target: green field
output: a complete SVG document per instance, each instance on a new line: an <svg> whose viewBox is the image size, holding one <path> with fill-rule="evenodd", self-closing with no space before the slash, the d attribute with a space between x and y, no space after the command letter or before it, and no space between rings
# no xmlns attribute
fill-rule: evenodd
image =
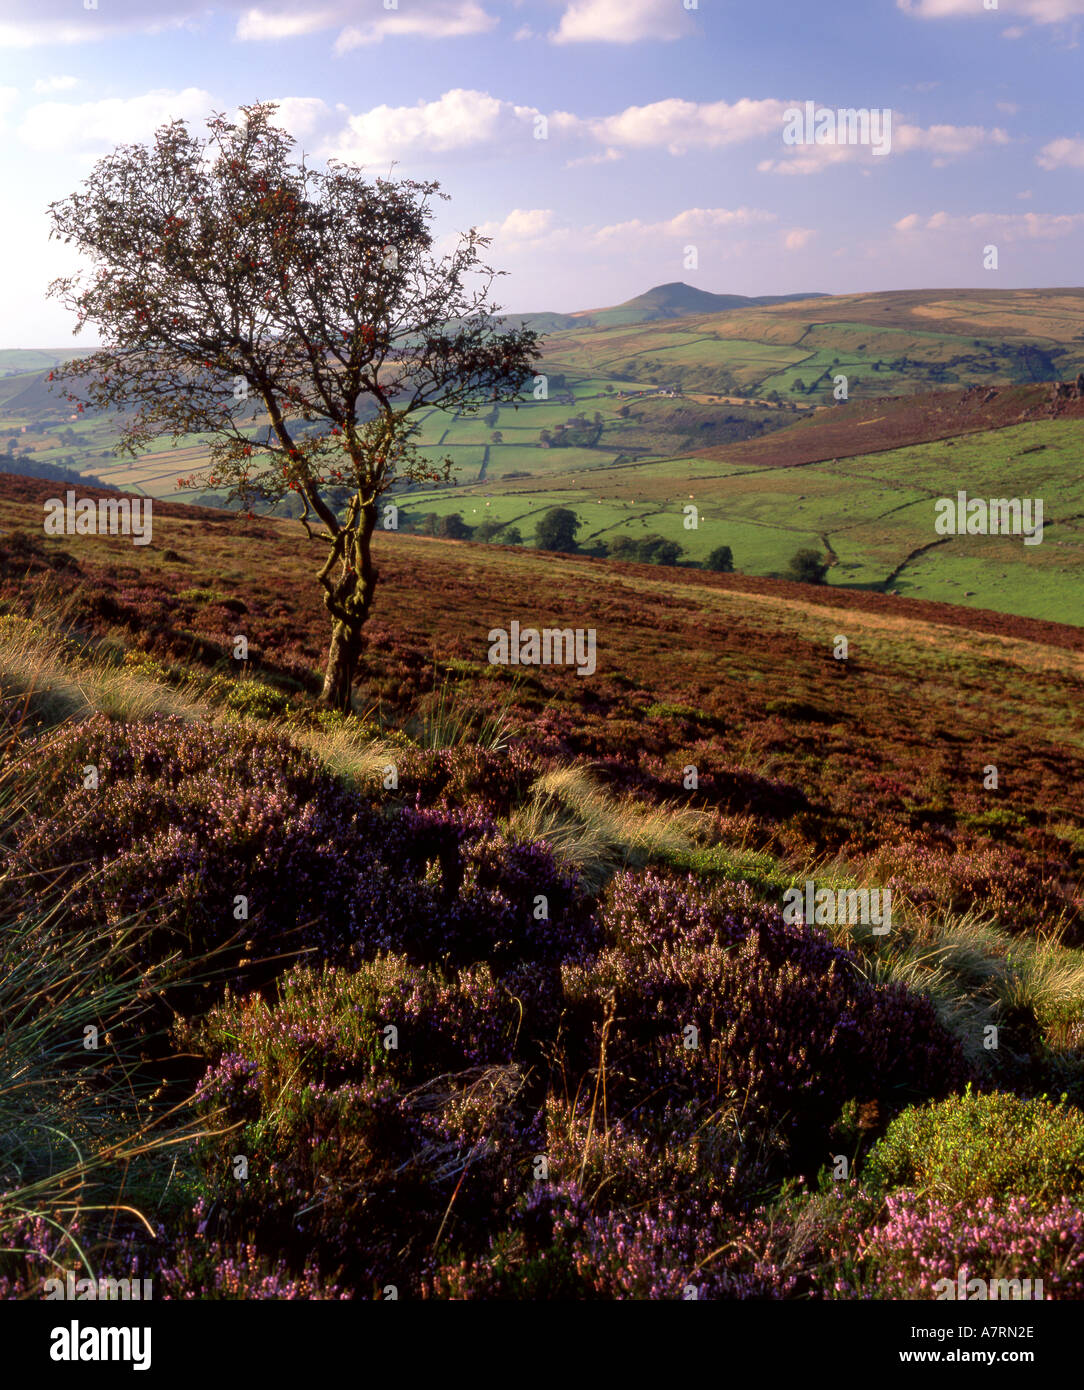
<svg viewBox="0 0 1084 1390"><path fill-rule="evenodd" d="M809 547L834 553L830 584L875 589L887 583L902 594L1084 624L1084 479L1079 468L1084 431L1078 422L1050 420L797 468L738 469L704 459L674 459L595 471L588 486L570 478L557 488L540 478L413 492L401 502L406 515L460 513L469 526L489 517L517 527L529 542L538 518L551 506L571 507L581 519L580 544L657 533L682 545L685 562L700 562L718 545L730 545L737 570L752 574L782 573L796 549ZM961 491L980 498L1013 496L1044 499L1043 543L1026 547L1021 536L939 536L934 529L935 499ZM683 507L692 500L698 509L696 529L687 529Z"/></svg>

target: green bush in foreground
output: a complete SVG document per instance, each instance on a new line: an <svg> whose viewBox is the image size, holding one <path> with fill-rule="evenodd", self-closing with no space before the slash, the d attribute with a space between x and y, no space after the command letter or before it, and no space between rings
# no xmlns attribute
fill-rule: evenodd
<svg viewBox="0 0 1084 1390"><path fill-rule="evenodd" d="M1027 1197L1035 1207L1046 1207L1061 1197L1084 1193L1084 1112L1062 1100L1056 1104L1046 1099L1026 1099L1008 1093L976 1094L969 1088L938 1103L909 1108L896 1118L870 1154L861 1176L867 1189L881 1191L904 1186L949 1202L1012 1195Z"/></svg>

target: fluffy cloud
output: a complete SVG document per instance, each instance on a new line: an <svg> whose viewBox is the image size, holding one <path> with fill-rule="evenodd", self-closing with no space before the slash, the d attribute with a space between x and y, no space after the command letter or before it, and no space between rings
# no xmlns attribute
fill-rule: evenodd
<svg viewBox="0 0 1084 1390"><path fill-rule="evenodd" d="M587 122L591 135L608 147L643 148L666 147L670 153L680 154L692 149L716 148L757 138L781 131L787 103L775 100L742 99L733 103L722 101L704 104L671 97L645 106L629 107L621 113Z"/></svg>
<svg viewBox="0 0 1084 1390"><path fill-rule="evenodd" d="M1037 157L1037 163L1042 167L1049 170L1061 167L1084 168L1084 139L1064 137L1050 142L1044 146Z"/></svg>
<svg viewBox="0 0 1084 1390"><path fill-rule="evenodd" d="M403 10L380 10L361 24L353 24L343 30L336 41L335 50L340 54L364 45L380 42L385 37L411 36L432 39L446 39L480 34L492 30L498 23L497 17L489 14L476 0L412 0Z"/></svg>
<svg viewBox="0 0 1084 1390"><path fill-rule="evenodd" d="M18 129L19 138L29 147L39 151L84 150L90 147L145 141L157 127L169 120L179 117L198 124L211 112L213 98L207 91L191 87L178 92L160 89L129 99L113 98L81 103L42 102L28 108Z"/></svg>
<svg viewBox="0 0 1084 1390"><path fill-rule="evenodd" d="M340 0L309 10L297 8L296 0L271 0L261 7L247 9L239 19L236 31L238 39L249 41L280 40L340 27L334 50L340 55L362 46L381 42L384 38L409 36L433 39L460 37L487 32L497 25L497 17L487 12L477 0L412 0L401 9L386 9L377 3L361 6L354 0Z"/></svg>
<svg viewBox="0 0 1084 1390"><path fill-rule="evenodd" d="M541 113L530 107L519 107L477 90L453 89L432 102L420 101L412 106L380 106L348 118L344 129L330 141L325 153L362 163L429 154L442 154L483 146L503 146L506 150L532 136L534 119Z"/></svg>
<svg viewBox="0 0 1084 1390"><path fill-rule="evenodd" d="M785 235L783 241L784 249L788 251L796 251L805 247L818 233L813 229L799 227L788 230Z"/></svg>
<svg viewBox="0 0 1084 1390"><path fill-rule="evenodd" d="M299 13L295 6L283 9L272 8L268 9L250 8L242 13L236 24L236 37L243 41L272 41L304 36L333 26L343 18L336 15L336 7L327 7Z"/></svg>
<svg viewBox="0 0 1084 1390"><path fill-rule="evenodd" d="M500 222L485 222L477 229L483 234L502 244L532 242L538 241L553 230L554 214L553 209L514 209Z"/></svg>
<svg viewBox="0 0 1084 1390"><path fill-rule="evenodd" d="M631 43L649 39L660 40L676 40L693 32L690 13L676 0L571 0L563 14L558 29L551 37L555 43L593 42Z"/></svg>

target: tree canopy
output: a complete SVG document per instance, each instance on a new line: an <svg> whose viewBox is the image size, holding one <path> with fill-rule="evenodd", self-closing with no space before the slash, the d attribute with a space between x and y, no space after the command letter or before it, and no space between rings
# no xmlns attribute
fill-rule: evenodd
<svg viewBox="0 0 1084 1390"><path fill-rule="evenodd" d="M582 524L575 512L568 508L556 507L550 509L541 517L536 525L536 543L539 548L552 551L571 552L577 550L576 534Z"/></svg>
<svg viewBox="0 0 1084 1390"><path fill-rule="evenodd" d="M160 435L210 434L210 466L182 482L195 489L220 487L246 507L297 494L307 535L326 549L316 576L333 625L323 699L346 710L377 578L371 543L378 523L392 530L395 514L378 503L397 480L446 481L453 462L433 463L417 451L415 413L433 406L466 415L519 397L538 355L535 332L504 327L489 296L495 272L481 257L490 240L471 229L439 260L433 253L432 198L447 198L436 182L364 177L353 167L331 159L322 171L290 157L294 139L273 121L275 103L245 106L237 123L217 114L208 121L209 138L197 139L180 119L160 127L150 145L121 146L97 163L80 191L50 206L54 235L77 246L93 263L93 271L55 280L49 291L76 312L78 327L94 322L106 347L53 373L60 381L80 381L88 405L122 413L121 449L134 455ZM327 490L346 486L352 498L344 516L337 516Z"/></svg>

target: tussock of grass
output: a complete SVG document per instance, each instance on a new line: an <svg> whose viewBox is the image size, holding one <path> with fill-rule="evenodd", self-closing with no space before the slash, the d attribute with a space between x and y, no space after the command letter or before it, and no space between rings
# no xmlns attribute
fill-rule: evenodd
<svg viewBox="0 0 1084 1390"><path fill-rule="evenodd" d="M668 805L648 808L629 799L618 800L608 795L583 768L569 767L548 772L533 784L528 801L509 816L508 829L518 837L548 842L558 860L577 870L591 886L598 887L621 864L639 865L688 853L711 832L716 820L709 813Z"/></svg>
<svg viewBox="0 0 1084 1390"><path fill-rule="evenodd" d="M52 1259L91 1274L98 1240L117 1222L130 1231L133 1220L154 1231L146 1216L131 1203L148 1172L170 1166L176 1154L212 1130L158 1103L151 1078L139 1075L141 1053L159 1030L147 1020L154 1000L180 973L177 959L161 960L151 972L133 965L128 951L139 924L76 926L68 919L68 896L57 893L26 903L23 886L0 872L0 1180L0 1251L19 1256L27 1222L41 1222L52 1234ZM3 747L0 771L0 840L6 843L26 810L32 774L18 761L15 735ZM93 892L93 876L85 875L70 891L81 896ZM99 1082L108 1071L114 1083L104 1089Z"/></svg>
<svg viewBox="0 0 1084 1390"><path fill-rule="evenodd" d="M68 632L63 611L44 609L28 619L11 613L0 617L0 692L7 698L21 698L36 723L51 727L66 721L84 719L99 711L115 719L138 720L155 714L175 715L190 721L201 717L201 710L190 694L153 678L138 666L117 663Z"/></svg>
<svg viewBox="0 0 1084 1390"><path fill-rule="evenodd" d="M381 783L388 765L396 763L399 755L394 745L383 740L371 738L343 723L314 730L291 728L289 735L293 742L304 748L320 760L330 773L359 791L369 791Z"/></svg>
<svg viewBox="0 0 1084 1390"><path fill-rule="evenodd" d="M439 750L470 744L490 752L500 751L506 748L515 731L510 713L510 707L517 690L515 682L505 693L503 703L495 710L473 708L457 686L446 680L427 701L427 706L417 718L408 722L407 731L418 746L424 749Z"/></svg>

